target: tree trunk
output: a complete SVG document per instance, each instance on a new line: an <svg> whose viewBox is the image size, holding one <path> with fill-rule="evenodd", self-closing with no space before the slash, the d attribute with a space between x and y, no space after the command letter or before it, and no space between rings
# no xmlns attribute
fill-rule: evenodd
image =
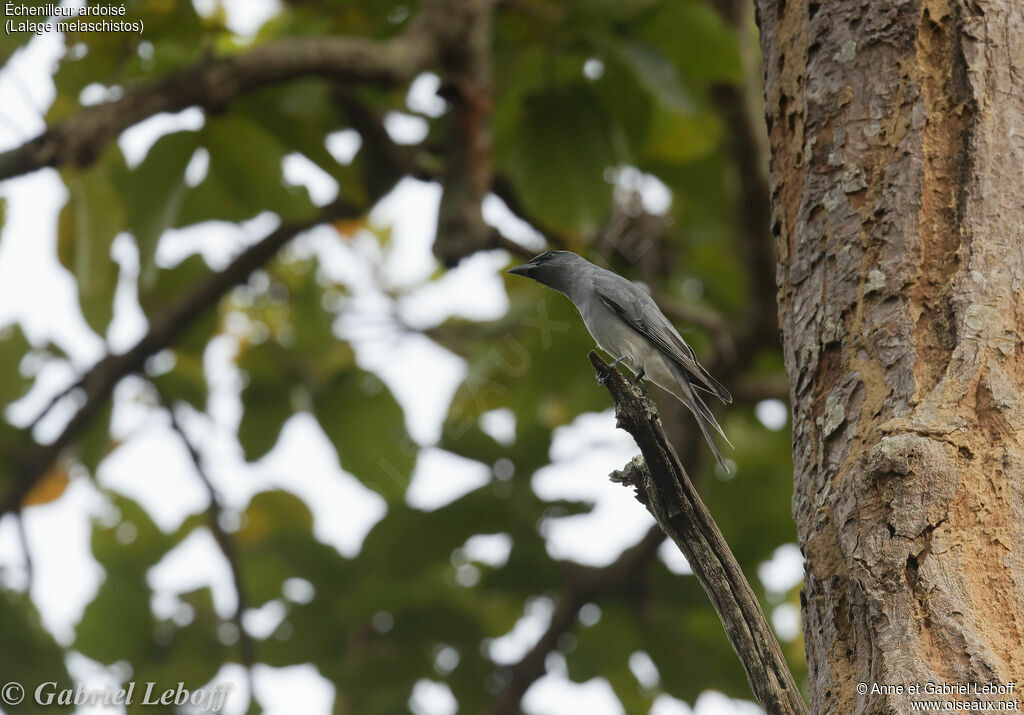
<svg viewBox="0 0 1024 715"><path fill-rule="evenodd" d="M779 304L792 403L795 480L793 510L806 563L803 614L812 712L908 712L909 700L926 699L925 684L1024 683L1024 358L1024 12L1022 0L809 2L757 0L765 73L766 112L772 155L773 231L777 239ZM946 694L940 700L1024 700L1020 695Z"/></svg>

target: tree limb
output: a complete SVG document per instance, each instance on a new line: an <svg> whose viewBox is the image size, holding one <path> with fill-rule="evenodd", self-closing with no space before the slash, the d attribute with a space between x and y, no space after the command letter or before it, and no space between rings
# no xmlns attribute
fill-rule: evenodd
<svg viewBox="0 0 1024 715"><path fill-rule="evenodd" d="M647 567L665 537L665 533L660 526L654 526L639 544L624 551L614 563L604 568L588 570L582 579L570 579L559 599L548 627L531 650L519 661L502 670L507 681L493 707L488 711L489 715L515 715L520 712L520 702L525 693L534 682L545 674L545 661L547 654L556 648L560 636L574 628L576 617L583 605L592 601L596 602L636 583ZM783 379L781 386L766 380L764 388L757 384L741 381L733 391L734 397L738 403L755 401L772 397L787 399L788 386ZM712 373L724 376L736 376L752 355L723 357L716 351L707 363ZM706 453L696 450L700 438L694 439L694 431L689 429L676 429L674 440L690 464L699 463ZM725 328L724 322L719 326L730 345L735 345L736 337ZM450 340L427 331L430 338L449 345ZM668 406L679 404L673 397Z"/></svg>
<svg viewBox="0 0 1024 715"><path fill-rule="evenodd" d="M617 477L617 481L637 488L637 498L643 502L665 533L674 541L686 558L721 619L727 635L746 671L749 684L762 706L770 713L803 713L807 710L777 641L770 629L755 595L706 507L701 500L664 433L655 407L642 391L592 351L589 356L601 382L606 386L616 405L617 424L633 436L642 452Z"/></svg>
<svg viewBox="0 0 1024 715"><path fill-rule="evenodd" d="M0 180L16 177L41 168L65 165L87 166L97 159L105 146L127 128L158 113L179 111L194 106L216 110L249 90L304 76L321 76L349 82L369 82L379 85L393 85L408 81L440 60L445 48L455 40L462 29L449 10L452 4L449 0L428 0L400 35L385 41L375 41L359 37L303 37L269 43L237 55L200 63L169 77L132 89L119 99L83 109L77 114L49 128L42 134L16 148L0 153Z"/></svg>

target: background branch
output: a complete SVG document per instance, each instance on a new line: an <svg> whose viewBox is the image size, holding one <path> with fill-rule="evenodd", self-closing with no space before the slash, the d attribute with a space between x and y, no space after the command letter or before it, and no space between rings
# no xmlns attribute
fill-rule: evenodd
<svg viewBox="0 0 1024 715"><path fill-rule="evenodd" d="M17 517L17 531L19 543L23 553L26 582L26 592L31 592L35 570L28 537L23 515L19 514Z"/></svg>
<svg viewBox="0 0 1024 715"><path fill-rule="evenodd" d="M211 273L160 314L152 318L149 331L127 352L107 355L93 366L76 384L84 397L80 406L53 442L33 447L20 457L15 482L0 500L0 515L17 510L30 489L102 408L118 382L127 375L141 371L150 356L169 346L234 286L245 281L252 272L265 264L292 238L318 224L335 220L356 218L364 214L368 207L337 202L325 208L312 220L283 225L244 251L223 270Z"/></svg>
<svg viewBox="0 0 1024 715"><path fill-rule="evenodd" d="M41 168L65 165L87 166L97 159L105 146L127 128L149 117L164 112L176 112L194 106L217 110L249 90L304 76L321 76L349 82L370 82L379 87L404 83L440 60L445 48L461 35L460 14L449 12L453 4L448 0L428 0L401 34L388 40L375 41L360 37L303 37L269 43L237 55L201 63L174 75L133 89L117 100L86 108L16 148L0 153L0 180L15 177Z"/></svg>
<svg viewBox="0 0 1024 715"><path fill-rule="evenodd" d="M736 241L738 254L744 266L750 288L742 335L737 342L738 353L742 354L757 346L780 346L775 276L776 256L774 239L771 233L771 200L767 164L768 160L764 124L759 115L760 107L760 60L744 57L746 81L742 85L722 84L714 88L713 101L725 127L726 146L735 164L738 188L735 204L738 208ZM749 46L749 28L753 27L751 3L746 0L708 0L710 6L717 10L743 41L739 43L741 48Z"/></svg>
<svg viewBox="0 0 1024 715"><path fill-rule="evenodd" d="M559 638L574 627L579 611L584 605L597 599L628 588L638 580L650 565L665 537L660 528L653 527L639 543L627 549L612 563L605 567L580 570L570 581L560 599L547 628L537 642L523 658L503 671L507 680L504 690L489 711L489 715L517 715L521 712L520 701L529 687L546 672L545 658L557 645Z"/></svg>
<svg viewBox="0 0 1024 715"><path fill-rule="evenodd" d="M721 619L727 635L743 665L751 688L763 707L770 713L803 713L807 710L777 641L770 629L755 595L710 514L697 493L663 431L655 406L638 387L629 382L592 351L589 359L615 402L617 424L633 436L642 452L617 477L617 481L636 487L638 496L655 518L663 531L674 541L686 558Z"/></svg>
<svg viewBox="0 0 1024 715"><path fill-rule="evenodd" d="M466 30L460 42L451 44L443 54L444 71L442 93L450 103L450 110L445 118L445 134L443 171L443 191L439 208L436 237L433 246L434 255L447 267L454 267L465 257L487 246L490 242L491 230L483 220L481 204L491 186L493 157L491 115L493 104L493 74L491 45L493 0L463 0L458 5L458 12L466 17L462 23Z"/></svg>
<svg viewBox="0 0 1024 715"><path fill-rule="evenodd" d="M204 467L201 456L177 418L173 406L164 393L154 384L150 382L150 387L154 390L160 403L164 408L169 416L172 429L179 436L187 451L198 476L202 482L210 500L210 504L207 511L209 527L221 551L228 563L236 593L236 607L231 617L239 635L239 655L249 681L248 692L253 697L251 683L252 671L255 655L253 639L244 627L243 618L248 603L240 565L234 543L222 524L223 508L215 488Z"/></svg>

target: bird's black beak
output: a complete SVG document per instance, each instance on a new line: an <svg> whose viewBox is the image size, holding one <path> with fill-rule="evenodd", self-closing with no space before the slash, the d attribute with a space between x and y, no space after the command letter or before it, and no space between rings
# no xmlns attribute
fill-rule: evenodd
<svg viewBox="0 0 1024 715"><path fill-rule="evenodd" d="M534 266L528 263L518 266L517 266L508 270L507 273L521 276L525 277L529 277L529 273Z"/></svg>

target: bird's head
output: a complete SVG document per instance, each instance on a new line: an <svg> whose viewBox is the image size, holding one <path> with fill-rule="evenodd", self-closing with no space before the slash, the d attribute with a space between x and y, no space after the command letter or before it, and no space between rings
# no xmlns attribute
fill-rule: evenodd
<svg viewBox="0 0 1024 715"><path fill-rule="evenodd" d="M570 280L575 273L583 268L588 263L583 258L572 252L558 250L541 253L525 264L510 269L508 273L530 278L542 284L566 294Z"/></svg>

